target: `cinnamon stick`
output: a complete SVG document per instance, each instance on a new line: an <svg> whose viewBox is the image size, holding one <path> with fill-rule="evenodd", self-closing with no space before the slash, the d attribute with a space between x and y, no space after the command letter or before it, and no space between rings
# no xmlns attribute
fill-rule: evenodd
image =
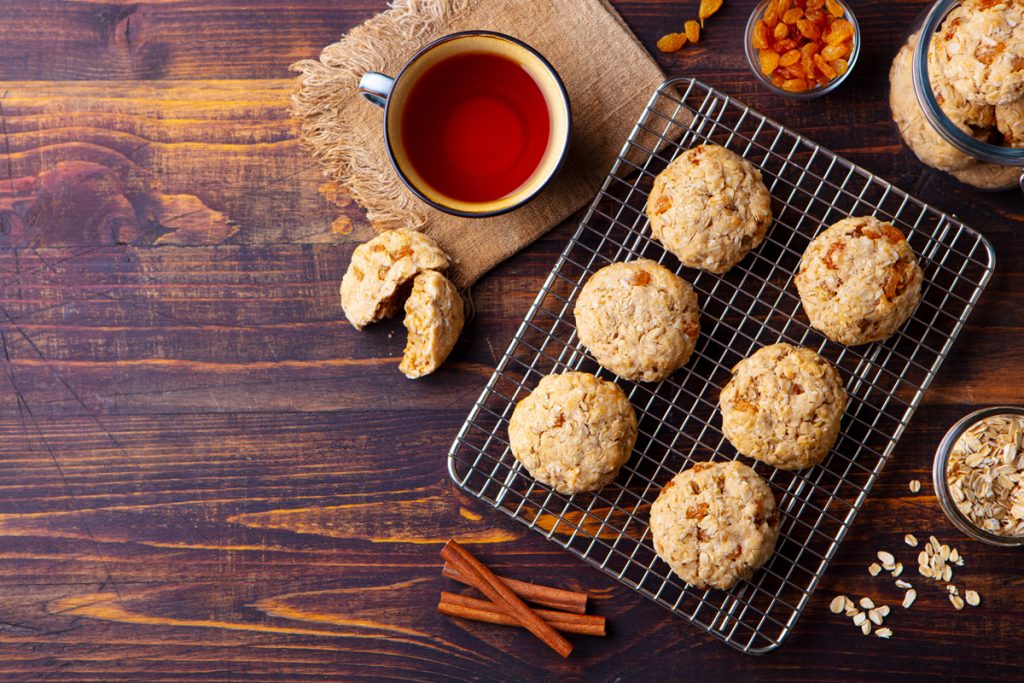
<svg viewBox="0 0 1024 683"><path fill-rule="evenodd" d="M588 595L585 593L560 589L527 582L496 575L515 593L524 600L555 609L578 614L585 614ZM443 576L460 582L469 585L452 565L446 562L443 569Z"/></svg>
<svg viewBox="0 0 1024 683"><path fill-rule="evenodd" d="M519 622L495 603L488 601L442 591L437 611L445 615L507 626L519 626ZM583 635L602 636L606 635L604 616L584 615L536 608L535 613L558 631Z"/></svg>
<svg viewBox="0 0 1024 683"><path fill-rule="evenodd" d="M454 540L450 540L441 550L442 557L453 565L455 569L475 587L497 604L505 606L511 615L515 617L520 625L528 629L543 642L564 657L568 657L574 647L549 624L541 618L530 608L503 582L473 556Z"/></svg>

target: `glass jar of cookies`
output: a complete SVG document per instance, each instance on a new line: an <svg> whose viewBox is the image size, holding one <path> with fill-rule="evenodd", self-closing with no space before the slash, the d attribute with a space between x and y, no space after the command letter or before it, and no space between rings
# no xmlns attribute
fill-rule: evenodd
<svg viewBox="0 0 1024 683"><path fill-rule="evenodd" d="M938 0L916 20L890 69L890 105L895 122L905 143L925 165L948 173L963 183L983 190L1004 190L1018 185L1024 190L1024 31L1024 3L1020 0Z"/></svg>

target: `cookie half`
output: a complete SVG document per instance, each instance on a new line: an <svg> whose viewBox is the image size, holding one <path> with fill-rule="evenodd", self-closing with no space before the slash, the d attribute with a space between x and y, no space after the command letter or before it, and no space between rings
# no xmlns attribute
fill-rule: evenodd
<svg viewBox="0 0 1024 683"><path fill-rule="evenodd" d="M382 233L355 249L348 268L341 282L340 291L344 313L354 327L361 330L367 325L394 315L400 306L403 291L417 274L426 270L446 270L450 261L434 240L420 233L403 230L390 230Z"/></svg>
<svg viewBox="0 0 1024 683"><path fill-rule="evenodd" d="M414 279L411 293L405 303L405 315L404 324L408 332L407 343L399 368L408 378L415 379L431 373L441 366L453 348L462 330L465 320L463 300L455 286L443 275L436 271L429 270L420 273Z"/></svg>

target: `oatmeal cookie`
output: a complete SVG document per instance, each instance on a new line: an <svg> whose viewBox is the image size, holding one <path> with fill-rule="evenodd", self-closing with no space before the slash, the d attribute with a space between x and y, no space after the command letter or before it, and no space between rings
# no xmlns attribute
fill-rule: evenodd
<svg viewBox="0 0 1024 683"><path fill-rule="evenodd" d="M575 307L576 324L580 339L599 363L619 376L634 381L660 381L686 363L692 353L699 331L699 309L696 295L690 285L667 269L651 260L642 259L626 263L614 263L599 270L587 281L580 294Z"/></svg>
<svg viewBox="0 0 1024 683"><path fill-rule="evenodd" d="M772 219L770 197L759 170L747 161L721 146L706 144L685 151L656 177L646 208L653 236L659 241L685 265L719 274L726 272L763 241Z"/></svg>
<svg viewBox="0 0 1024 683"><path fill-rule="evenodd" d="M772 554L779 534L780 516L770 488L752 469L738 462L700 463L676 475L663 489L651 508L650 527L656 552L679 577L695 588L730 588L741 580L749 578Z"/></svg>
<svg viewBox="0 0 1024 683"><path fill-rule="evenodd" d="M512 452L534 478L560 492L569 494L600 489L614 479L622 465L629 459L637 437L637 417L626 396L617 385L584 372L568 372L544 377L531 394L518 403L509 422L508 433Z"/></svg>
<svg viewBox="0 0 1024 683"><path fill-rule="evenodd" d="M894 60L890 72L890 105L894 120L904 141L920 160L930 167L945 171L960 170L977 163L974 159L952 146L935 130L927 119L915 95L912 72L912 56L919 37L915 33L901 49ZM929 55L929 78L940 107L955 125L965 132L975 136L994 125L994 107L970 103L949 85L938 62L939 51L935 50L933 42Z"/></svg>
<svg viewBox="0 0 1024 683"><path fill-rule="evenodd" d="M445 270L449 264L448 258L434 241L421 233L403 230L392 230L384 232L356 248L340 286L342 306L346 316L354 327L361 330L367 325L394 315L401 303L402 290L419 273L425 270Z"/></svg>
<svg viewBox="0 0 1024 683"><path fill-rule="evenodd" d="M803 306L812 326L833 340L846 345L856 345L887 339L908 319L919 302L923 273L902 232L890 224L871 217L854 217L841 220L825 230L811 242L803 256L795 281Z"/></svg>
<svg viewBox="0 0 1024 683"><path fill-rule="evenodd" d="M946 17L939 31L941 46L945 54L944 73L951 85L967 99L980 104L998 105L1007 103L1024 96L1024 4L1018 0L966 0Z"/></svg>
<svg viewBox="0 0 1024 683"><path fill-rule="evenodd" d="M994 110L997 130L1004 136L1005 145L1016 148L1024 148L1024 98L1020 98L1009 103L996 106Z"/></svg>
<svg viewBox="0 0 1024 683"><path fill-rule="evenodd" d="M848 397L839 374L831 364L812 350L781 343L762 348L734 366L731 380L721 392L720 403L724 435L740 453L784 470L805 469L821 462L835 443Z"/></svg>
<svg viewBox="0 0 1024 683"><path fill-rule="evenodd" d="M977 163L965 169L950 172L953 176L962 182L984 190L1004 190L1018 186L1022 170L1017 167L985 163Z"/></svg>
<svg viewBox="0 0 1024 683"><path fill-rule="evenodd" d="M428 270L422 272L415 277L411 294L405 303L405 315L404 324L408 332L407 343L399 369L408 377L414 379L434 372L445 360L453 348L463 327L465 319L463 302L455 286L443 275L436 271Z"/></svg>

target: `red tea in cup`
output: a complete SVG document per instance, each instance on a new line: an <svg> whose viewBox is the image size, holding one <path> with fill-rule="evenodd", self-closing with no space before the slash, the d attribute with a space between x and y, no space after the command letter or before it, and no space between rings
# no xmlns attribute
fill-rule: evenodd
<svg viewBox="0 0 1024 683"><path fill-rule="evenodd" d="M385 136L389 155L400 177L416 195L438 209L458 215L478 217L496 215L519 207L537 194L556 173L567 152L570 137L571 117L568 96L558 74L539 53L515 38L491 32L471 31L440 38L413 56L395 79L370 71L360 81L360 91L372 102L385 108Z"/></svg>
<svg viewBox="0 0 1024 683"><path fill-rule="evenodd" d="M548 104L543 91L529 71L515 61L499 54L467 52L453 55L436 63L421 75L408 94L402 114L401 128L403 144L410 163L427 184L448 197L470 203L495 201L512 195L526 183L538 168L550 143L551 123Z"/></svg>

